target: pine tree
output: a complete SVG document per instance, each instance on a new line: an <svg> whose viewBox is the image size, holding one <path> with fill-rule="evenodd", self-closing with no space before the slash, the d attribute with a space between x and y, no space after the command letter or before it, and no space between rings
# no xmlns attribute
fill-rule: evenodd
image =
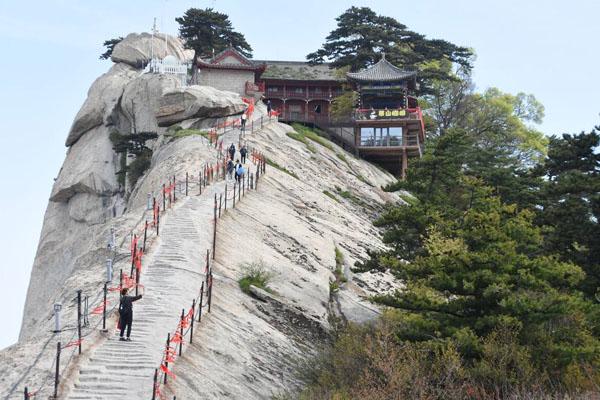
<svg viewBox="0 0 600 400"><path fill-rule="evenodd" d="M112 55L114 48L117 44L123 40L123 37L118 37L112 39L106 40L102 45L106 47L106 51L102 54L100 55L99 59L104 60L109 59Z"/></svg>
<svg viewBox="0 0 600 400"><path fill-rule="evenodd" d="M588 296L600 294L600 157L598 150L600 143L600 136L596 131L574 135L565 134L560 137L551 137L547 157L535 172L546 179L538 187L540 191L540 206L538 210L538 224L547 227L545 246L548 252L560 254L563 259L581 265L587 276L581 287Z"/></svg>
<svg viewBox="0 0 600 400"><path fill-rule="evenodd" d="M193 81L197 81L197 62L198 58L208 58L217 53L231 47L247 57L251 57L252 48L247 42L243 34L235 31L229 18L226 14L218 12L211 8L202 9L194 8L190 8L185 12L183 17L176 18L176 22L180 25L179 32L180 36L185 42L185 47L194 50L193 64L192 69Z"/></svg>
<svg viewBox="0 0 600 400"><path fill-rule="evenodd" d="M367 7L357 7L353 6L336 18L337 28L326 37L326 41L320 49L307 55L306 59L315 64L331 61L334 68L349 67L352 72L373 64L381 59L381 53L385 52L388 60L394 64L406 68L413 68L422 67L418 78L421 82L423 91L428 92L428 83L432 78L445 79L453 79L444 69L430 68L431 61L436 61L448 60L470 69L471 65L472 51L467 48L458 46L443 40L431 40L422 35L407 29L407 27L393 18L379 15Z"/></svg>

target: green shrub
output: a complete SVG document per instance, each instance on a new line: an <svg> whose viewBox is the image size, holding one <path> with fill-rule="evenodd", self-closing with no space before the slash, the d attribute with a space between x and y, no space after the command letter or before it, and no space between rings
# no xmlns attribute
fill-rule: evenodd
<svg viewBox="0 0 600 400"><path fill-rule="evenodd" d="M322 136L324 134L321 130L314 128L310 128L306 126L296 123L292 124L292 126L297 133L305 138L307 138L323 146L332 151L334 151L333 145L329 140Z"/></svg>
<svg viewBox="0 0 600 400"><path fill-rule="evenodd" d="M195 129L184 129L179 126L177 126L168 132L165 136L170 136L171 140L175 140L181 138L191 136L200 136L208 138L208 131L206 131Z"/></svg>
<svg viewBox="0 0 600 400"><path fill-rule="evenodd" d="M330 192L326 190L323 190L323 194L324 194L337 202L339 202L339 200Z"/></svg>
<svg viewBox="0 0 600 400"><path fill-rule="evenodd" d="M251 285L264 290L270 293L275 293L268 286L269 281L270 281L274 275L266 270L264 264L262 263L247 263L242 266L242 277L238 281L241 290L246 294L250 294L250 287Z"/></svg>
<svg viewBox="0 0 600 400"><path fill-rule="evenodd" d="M343 254L336 245L335 247L335 269L334 274L338 283L340 282L344 283L348 280L344 274L343 270L344 258Z"/></svg>
<svg viewBox="0 0 600 400"><path fill-rule="evenodd" d="M138 180L151 165L151 161L152 151L148 152L145 152L137 156L133 162L128 166L127 170L129 174L129 182L131 188L135 187Z"/></svg>
<svg viewBox="0 0 600 400"><path fill-rule="evenodd" d="M521 332L501 326L479 340L479 345L483 350L480 358L474 363L462 356L457 348L460 344L451 339L440 339L428 342L400 341L396 334L402 322L397 311L386 311L376 322L363 325L350 323L333 331L331 344L319 349L315 355L304 362L296 363L297 375L304 383L304 388L298 393L291 393L279 399L297 399L301 400L328 399L451 399L463 400L484 399L593 399L598 390L598 373L583 365L576 365L566 373L575 377L572 384L562 376L550 376L543 365L536 364L527 347L520 344L517 337ZM336 291L336 285L332 284L330 288Z"/></svg>
<svg viewBox="0 0 600 400"><path fill-rule="evenodd" d="M297 175L294 173L281 166L274 161L269 159L266 159L267 164L297 179L299 179Z"/></svg>

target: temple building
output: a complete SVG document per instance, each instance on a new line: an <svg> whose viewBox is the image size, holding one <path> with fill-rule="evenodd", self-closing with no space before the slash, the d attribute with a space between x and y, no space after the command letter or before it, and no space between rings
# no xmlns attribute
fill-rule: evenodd
<svg viewBox="0 0 600 400"><path fill-rule="evenodd" d="M247 58L233 48L229 48L220 53L209 60L203 60L199 59L197 63L198 69L198 85L210 86L220 90L224 90L234 92L244 96L255 95L260 98L264 89L263 86L258 84L260 78L266 67L265 63L257 63Z"/></svg>
<svg viewBox="0 0 600 400"><path fill-rule="evenodd" d="M410 95L416 88L416 71L404 71L388 62L383 55L380 61L370 67L354 73L347 73L347 77L358 94L358 103L354 118L354 142L359 155L380 165L404 178L407 171L408 157L421 157L425 134L422 114L416 98Z"/></svg>
<svg viewBox="0 0 600 400"><path fill-rule="evenodd" d="M421 157L425 135L422 113L414 93L417 88L416 72L403 70L391 64L383 55L380 61L363 70L342 75L328 64L312 65L304 62L257 60L248 59L234 49L227 49L209 60L198 60L199 75L198 84L235 92L247 97L261 98L279 112L281 122L299 122L316 126L329 134L331 138L358 155L380 165L400 177L405 178L409 157ZM350 88L358 94L355 110L349 115L332 117L331 109L334 99Z"/></svg>
<svg viewBox="0 0 600 400"><path fill-rule="evenodd" d="M311 123L318 121L322 123L329 120L332 100L342 93L342 84L347 81L344 76L338 76L335 70L331 69L328 64L310 65L304 62L282 61L258 61L266 65L266 69L260 78L264 85L266 100L270 100L273 108L279 110L281 121L293 121Z"/></svg>

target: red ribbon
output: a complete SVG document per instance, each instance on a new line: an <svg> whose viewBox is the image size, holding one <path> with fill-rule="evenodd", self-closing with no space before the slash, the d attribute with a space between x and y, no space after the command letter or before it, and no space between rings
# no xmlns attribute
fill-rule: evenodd
<svg viewBox="0 0 600 400"><path fill-rule="evenodd" d="M176 379L176 378L175 374L168 369L163 363L161 366L161 370L165 373L170 376L174 379Z"/></svg>

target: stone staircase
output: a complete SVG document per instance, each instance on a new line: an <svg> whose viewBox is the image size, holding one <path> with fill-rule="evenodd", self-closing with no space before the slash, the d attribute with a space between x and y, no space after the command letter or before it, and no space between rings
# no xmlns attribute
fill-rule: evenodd
<svg viewBox="0 0 600 400"><path fill-rule="evenodd" d="M73 400L94 399L151 399L154 369L159 366L165 345L167 333L176 330L182 308L189 309L192 300L198 296L201 283L204 277L205 254L211 243L214 193L222 193L224 182L219 182L208 187L202 195L179 199L175 206L165 214L159 239L155 243L142 270L141 283L145 286L143 298L134 304L134 317L132 327L131 342L120 342L116 331L111 332L110 337L93 350L88 360L80 364L78 375L65 398Z"/></svg>

